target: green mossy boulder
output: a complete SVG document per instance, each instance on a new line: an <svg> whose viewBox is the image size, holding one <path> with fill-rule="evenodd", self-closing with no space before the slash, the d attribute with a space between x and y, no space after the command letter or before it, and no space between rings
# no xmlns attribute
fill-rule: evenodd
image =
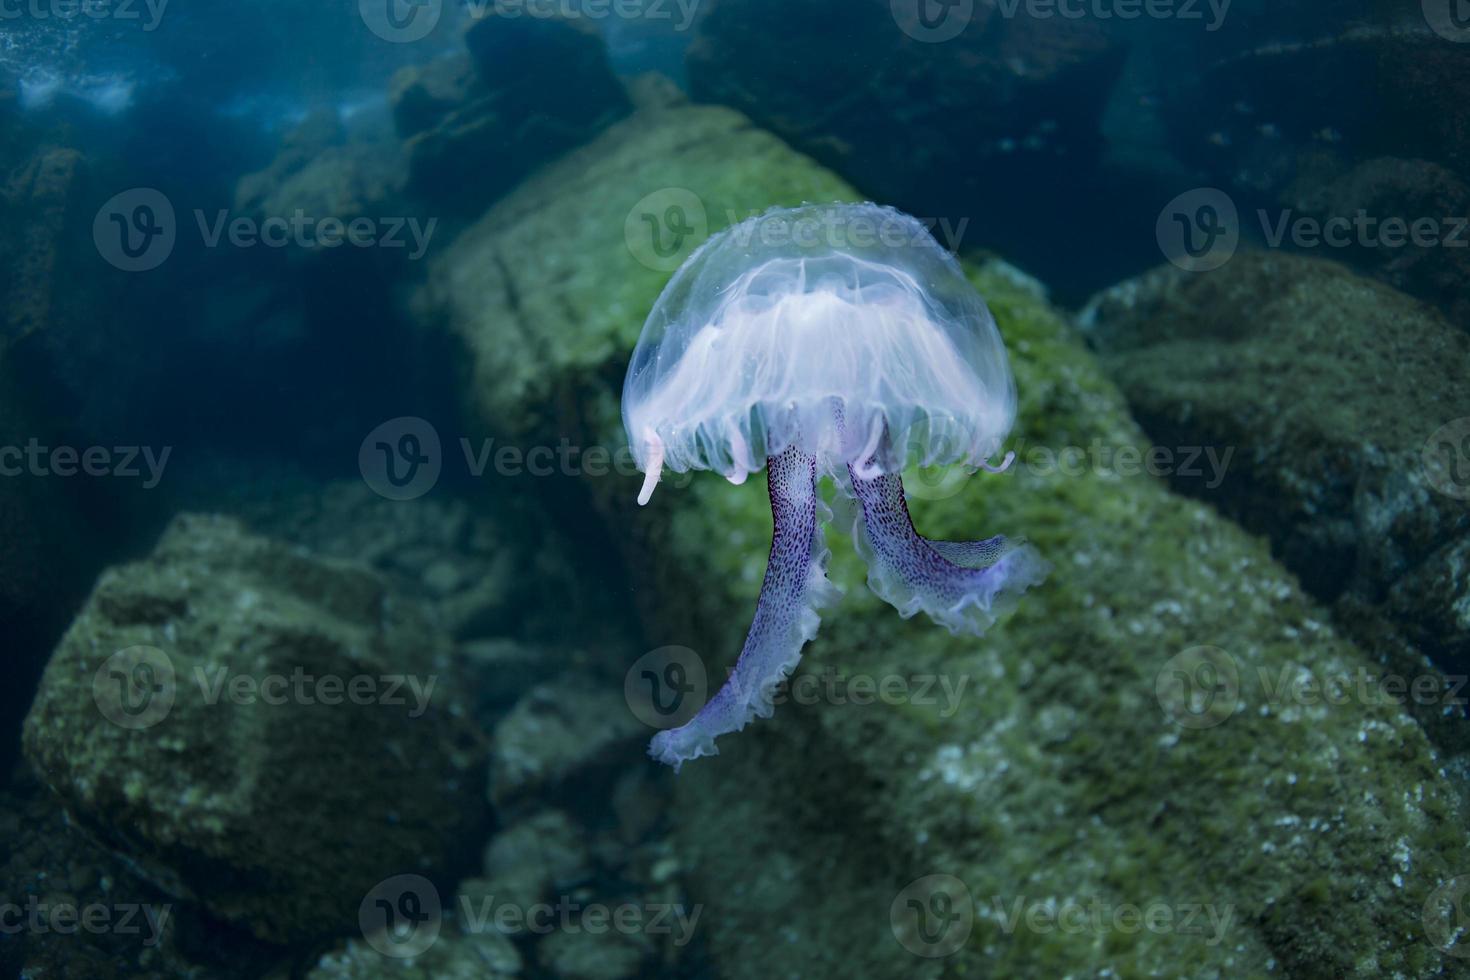
<svg viewBox="0 0 1470 980"><path fill-rule="evenodd" d="M1232 459L1217 486L1174 475L1177 487L1199 496L1272 542L1273 550L1315 596L1334 605L1342 627L1398 676L1424 672L1426 655L1448 673L1462 675L1470 664L1470 425L1470 336L1423 303L1331 261L1253 250L1240 253L1218 271L1194 275L1166 266L1099 294L1079 321L1151 439L1164 446L1206 446ZM1463 751L1470 746L1461 712L1441 733ZM1444 714L1431 699L1425 717Z"/></svg>
<svg viewBox="0 0 1470 980"><path fill-rule="evenodd" d="M447 678L450 646L412 603L398 598L366 567L314 557L304 551L248 534L230 519L183 514L172 523L149 558L107 570L48 665L24 729L24 749L41 781L55 793L75 823L115 850L162 890L277 943L355 930L360 898L387 876L445 873L458 849L473 846L483 818L483 746Z"/></svg>
<svg viewBox="0 0 1470 980"><path fill-rule="evenodd" d="M1457 964L1429 941L1424 914L1431 891L1457 873L1465 840L1458 798L1417 721L1382 691L1368 690L1339 705L1311 695L1303 676L1348 680L1370 665L1256 537L1117 457L1147 448L1123 398L1063 319L1012 270L994 263L971 271L1006 337L1022 398L1012 471L957 481L915 473L913 510L922 532L943 538L1024 535L1056 566L1051 578L983 639L952 636L921 617L905 621L867 592L847 540L833 532L833 576L848 594L826 617L785 704L677 776L674 832L720 975L729 977L968 976L1432 976ZM422 299L467 345L476 422L510 439L620 446L617 400L630 349L668 271L638 262L640 221L699 202L710 231L773 204L853 198L840 181L727 110L679 107L635 116L509 196L445 252ZM650 646L681 644L699 651L715 684L732 662L755 605L771 524L762 486L667 479L645 509L634 506L638 474L584 475L560 506L602 513L627 563L631 599L643 607ZM958 931L927 937L914 908L944 910L934 891L948 892ZM1086 462L1092 445L1109 451L1107 463Z"/></svg>

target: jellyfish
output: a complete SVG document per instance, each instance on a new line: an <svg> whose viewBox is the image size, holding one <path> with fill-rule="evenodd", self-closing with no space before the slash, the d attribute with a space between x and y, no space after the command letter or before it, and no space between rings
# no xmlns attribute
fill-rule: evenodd
<svg viewBox="0 0 1470 980"><path fill-rule="evenodd" d="M663 471L715 470L736 485L764 468L773 516L772 544L752 624L729 679L686 724L657 733L649 754L677 770L688 760L717 753L715 739L773 714L776 689L793 670L839 591L826 575L830 554L822 532L834 514L817 489L824 476L838 487L837 501L851 519L853 544L868 566L868 587L907 619L920 611L952 632L980 635L1028 588L1042 581L1049 567L1029 545L1000 536L966 542L929 540L913 528L900 475L909 465L958 465L997 472L1006 469L1014 454L993 465L1016 414L1016 392L1001 336L982 298L966 279L957 261L917 220L896 210L868 203L776 208L732 226L703 243L674 274L651 311L632 356L622 396L623 420L635 460L645 477L637 502L647 504Z"/></svg>

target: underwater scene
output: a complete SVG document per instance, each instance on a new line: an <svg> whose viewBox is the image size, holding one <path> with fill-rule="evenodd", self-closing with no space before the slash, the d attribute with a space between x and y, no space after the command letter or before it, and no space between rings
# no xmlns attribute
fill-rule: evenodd
<svg viewBox="0 0 1470 980"><path fill-rule="evenodd" d="M951 980L983 978L1470 978L1470 0L0 0L0 980Z"/></svg>

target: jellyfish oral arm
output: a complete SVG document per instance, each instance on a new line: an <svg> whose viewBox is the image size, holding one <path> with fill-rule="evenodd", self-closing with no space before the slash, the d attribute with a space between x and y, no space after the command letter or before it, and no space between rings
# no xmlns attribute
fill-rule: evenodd
<svg viewBox="0 0 1470 980"><path fill-rule="evenodd" d="M755 616L737 662L726 683L686 725L659 733L650 743L650 756L677 769L687 760L717 753L715 738L742 729L752 718L772 716L775 689L798 664L804 644L815 636L820 622L820 610L836 598L838 591L826 578L827 551L818 522L817 459L793 447L766 461L774 522L773 541Z"/></svg>
<svg viewBox="0 0 1470 980"><path fill-rule="evenodd" d="M647 454L645 477L637 499L638 505L643 506L648 503L659 480L664 459L664 445L655 432L650 429L645 431Z"/></svg>
<svg viewBox="0 0 1470 980"><path fill-rule="evenodd" d="M1017 596L1046 577L1050 566L1023 542L1008 541L1003 535L976 542L931 541L917 533L910 518L900 477L896 473L865 477L851 465L847 471L858 506L854 522L853 541L869 567L868 586L907 619L919 610L954 633L982 634Z"/></svg>

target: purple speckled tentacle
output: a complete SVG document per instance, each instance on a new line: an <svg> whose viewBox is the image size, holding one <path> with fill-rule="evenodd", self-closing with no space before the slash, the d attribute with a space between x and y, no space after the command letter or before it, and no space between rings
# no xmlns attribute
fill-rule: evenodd
<svg viewBox="0 0 1470 980"><path fill-rule="evenodd" d="M687 760L717 753L714 738L741 729L754 717L769 717L773 712L774 689L798 665L803 645L815 636L820 621L819 610L839 594L824 575L829 556L818 521L818 510L823 507L816 493L817 459L793 447L766 461L774 524L772 547L754 619L733 672L722 688L686 725L657 734L650 744L650 756L677 769Z"/></svg>
<svg viewBox="0 0 1470 980"><path fill-rule="evenodd" d="M982 634L1013 598L1044 579L1050 567L1027 545L1000 536L977 542L930 541L917 533L910 518L900 476L882 473L865 479L850 465L848 475L859 506L852 539L869 566L868 586L906 618L921 610L954 633Z"/></svg>

